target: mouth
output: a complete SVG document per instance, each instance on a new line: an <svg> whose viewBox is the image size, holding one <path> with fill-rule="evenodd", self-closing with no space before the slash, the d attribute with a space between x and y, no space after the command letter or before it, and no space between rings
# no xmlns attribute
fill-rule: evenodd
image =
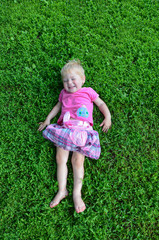
<svg viewBox="0 0 159 240"><path fill-rule="evenodd" d="M70 90L71 90L75 88L75 86L72 86L67 88Z"/></svg>

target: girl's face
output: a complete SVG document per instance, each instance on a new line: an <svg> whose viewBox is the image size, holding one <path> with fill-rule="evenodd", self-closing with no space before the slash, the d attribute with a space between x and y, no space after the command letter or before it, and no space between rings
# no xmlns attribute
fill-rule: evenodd
<svg viewBox="0 0 159 240"><path fill-rule="evenodd" d="M73 93L77 91L82 88L83 85L85 81L85 76L81 77L77 72L78 71L72 70L68 72L63 76L63 81L64 89L68 92Z"/></svg>

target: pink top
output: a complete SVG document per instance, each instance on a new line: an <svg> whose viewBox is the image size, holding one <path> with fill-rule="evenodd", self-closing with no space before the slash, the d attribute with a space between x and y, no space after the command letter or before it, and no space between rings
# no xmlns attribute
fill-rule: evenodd
<svg viewBox="0 0 159 240"><path fill-rule="evenodd" d="M89 122L92 127L93 125L93 115L92 117L93 111L93 101L95 101L99 95L91 88L89 87L84 87L73 93L71 93L67 92L64 88L61 92L59 96L59 100L62 104L61 114L57 122L60 125L62 125L63 121L64 114L67 112L70 112L70 117L75 119Z"/></svg>

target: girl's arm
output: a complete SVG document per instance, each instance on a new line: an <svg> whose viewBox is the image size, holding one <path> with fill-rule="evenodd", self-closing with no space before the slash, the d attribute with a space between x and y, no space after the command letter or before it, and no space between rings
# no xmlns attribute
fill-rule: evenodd
<svg viewBox="0 0 159 240"><path fill-rule="evenodd" d="M60 110L61 108L61 102L58 102L51 111L44 122L41 122L39 123L40 125L38 129L40 131L41 131L47 126L50 124L51 119L55 117Z"/></svg>
<svg viewBox="0 0 159 240"><path fill-rule="evenodd" d="M97 106L104 116L105 117L103 121L100 125L101 126L103 126L102 130L103 132L107 132L108 130L111 126L111 115L109 110L107 106L103 100L98 97L94 102Z"/></svg>

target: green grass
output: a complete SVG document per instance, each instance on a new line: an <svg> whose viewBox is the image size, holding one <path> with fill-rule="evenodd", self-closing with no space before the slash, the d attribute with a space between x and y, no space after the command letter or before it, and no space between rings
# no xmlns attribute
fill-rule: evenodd
<svg viewBox="0 0 159 240"><path fill-rule="evenodd" d="M22 0L6 1L2 0L0 4L0 20L1 24L0 39L0 66L1 96L0 100L1 108L1 140L0 157L1 191L0 195L1 203L1 239L8 240L27 239L48 239L73 240L98 239L103 240L126 239L158 239L158 150L158 78L159 40L158 1L146 0L130 0L126 1L112 0L68 1L54 0ZM62 86L60 79L60 70L68 59L78 58L82 61L86 74L86 85L95 89L107 104L112 114L112 128L107 135L102 132L99 126L102 120L102 115L95 106L94 113L94 129L99 132L102 150L100 160L85 159L85 176L83 188L83 196L87 209L81 214L75 214L72 198L73 177L71 163L68 163L69 172L68 183L69 196L53 209L49 209L49 204L57 190L55 154L55 149L50 142L45 140L37 130L39 121L43 121L48 113L56 103ZM51 122L57 122L57 117Z"/></svg>

